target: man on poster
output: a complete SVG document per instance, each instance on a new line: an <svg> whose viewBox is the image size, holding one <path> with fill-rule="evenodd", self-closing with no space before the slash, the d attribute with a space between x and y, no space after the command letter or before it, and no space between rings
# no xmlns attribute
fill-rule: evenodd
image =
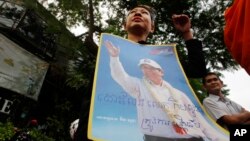
<svg viewBox="0 0 250 141"><path fill-rule="evenodd" d="M173 141L171 140L180 141L202 141L207 139L213 141L222 141L228 140L224 137L209 124L207 122L200 113L188 97L181 91L173 87L167 82L164 79L163 81L164 71L158 63L153 60L147 58L145 59L141 59L138 64L143 74L143 78L141 79L134 77L130 76L124 69L119 59L120 50L116 47L109 41L105 41L105 45L110 56L110 65L111 75L114 80L131 96L136 99L137 102L144 101L144 104L137 105L137 109L138 123L146 141ZM155 103L159 106L153 106L148 103Z"/></svg>

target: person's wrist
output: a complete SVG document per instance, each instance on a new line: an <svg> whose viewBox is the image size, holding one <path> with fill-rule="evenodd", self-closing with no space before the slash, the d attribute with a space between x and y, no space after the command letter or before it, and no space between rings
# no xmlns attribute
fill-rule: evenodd
<svg viewBox="0 0 250 141"><path fill-rule="evenodd" d="M183 32L182 31L182 35L185 41L192 39L193 39L193 30L191 28L187 30Z"/></svg>

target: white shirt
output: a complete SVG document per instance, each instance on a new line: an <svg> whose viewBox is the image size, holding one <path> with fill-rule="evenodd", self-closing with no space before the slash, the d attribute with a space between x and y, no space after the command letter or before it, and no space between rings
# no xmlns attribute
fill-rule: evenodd
<svg viewBox="0 0 250 141"><path fill-rule="evenodd" d="M137 108L138 122L141 130L144 134L163 137L172 138L186 138L197 137L208 138L213 141L217 140L219 141L223 141L230 140L225 137L221 135L213 128L205 120L197 109L192 103L186 95L182 92L174 88L168 83L165 80L161 86L155 85L147 80L143 79L139 79L135 77L129 76L124 69L118 57L111 57L110 63L111 73L112 78L130 95L136 99L137 105L136 103ZM175 118L175 122L180 126L186 129L187 134L183 135L176 133L172 125L172 121L169 112L173 113ZM173 96L169 91L174 91L175 95ZM176 100L177 102L173 102Z"/></svg>
<svg viewBox="0 0 250 141"><path fill-rule="evenodd" d="M223 101L219 96L213 94L209 94L209 97L205 98L203 102L204 107L205 109L211 117L212 118L216 121L222 117L222 116L227 115L231 115L240 113L242 110L242 106L241 106L238 104L225 97ZM226 125L220 125L222 126L226 128L227 128Z"/></svg>

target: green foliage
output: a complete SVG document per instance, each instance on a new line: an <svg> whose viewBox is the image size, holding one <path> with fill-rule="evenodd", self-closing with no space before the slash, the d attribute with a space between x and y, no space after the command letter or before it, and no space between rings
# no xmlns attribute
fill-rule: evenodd
<svg viewBox="0 0 250 141"><path fill-rule="evenodd" d="M44 8L41 4L37 3L37 0L24 0L24 4L26 8L31 10L35 12L40 17L45 21L48 26L46 28L46 32L49 33L56 34L56 41L57 45L62 46L58 49L62 49L63 48L68 50L66 51L70 54L66 55L69 56L73 54L73 50L76 48L79 48L82 44L81 40L80 40L73 35L67 28L67 25L69 24L59 22L57 18L52 15L51 14L51 10L50 12ZM76 19L73 20L76 21ZM71 14L74 15L76 14Z"/></svg>
<svg viewBox="0 0 250 141"><path fill-rule="evenodd" d="M58 101L53 113L46 119L46 134L56 140L65 141L72 140L70 139L69 130L69 123L74 119L71 119L76 117L75 113L72 112L72 103L71 103L65 99L62 101Z"/></svg>
<svg viewBox="0 0 250 141"><path fill-rule="evenodd" d="M74 24L79 24L80 22L84 22L85 25L87 22L87 20L82 20L85 19L84 16L85 15L87 15L88 11L88 5L81 2L81 0L70 0L72 1L66 0L59 0L57 4L51 3L49 6L49 10L55 15L61 14L58 16L59 20L64 23L64 24L68 26Z"/></svg>
<svg viewBox="0 0 250 141"><path fill-rule="evenodd" d="M93 76L95 64L95 57L88 54L84 55L81 55L86 52L83 52L77 51L75 54L74 58L70 61L69 62L68 67L68 71L67 73L69 77L67 78L66 82L69 86L74 88L79 89L82 87L85 87L90 85L91 80Z"/></svg>
<svg viewBox="0 0 250 141"><path fill-rule="evenodd" d="M10 140L13 135L15 134L14 130L14 126L13 123L8 121L9 122L3 123L0 122L0 141Z"/></svg>
<svg viewBox="0 0 250 141"><path fill-rule="evenodd" d="M5 123L1 123L0 121L0 141L7 141L11 139L14 135L16 133L15 128L12 122L8 121ZM40 130L36 129L29 129L29 132L31 136L34 141L53 141L55 140L43 134ZM19 129L20 131L25 129Z"/></svg>
<svg viewBox="0 0 250 141"><path fill-rule="evenodd" d="M194 92L199 100L201 104L203 102L204 98L206 98L208 96L207 93L203 88L202 84L201 79L189 79L189 82L191 86L194 91Z"/></svg>
<svg viewBox="0 0 250 141"><path fill-rule="evenodd" d="M55 140L47 136L42 133L41 132L40 130L36 129L32 129L31 131L30 129L30 134L31 136L34 141L55 141Z"/></svg>

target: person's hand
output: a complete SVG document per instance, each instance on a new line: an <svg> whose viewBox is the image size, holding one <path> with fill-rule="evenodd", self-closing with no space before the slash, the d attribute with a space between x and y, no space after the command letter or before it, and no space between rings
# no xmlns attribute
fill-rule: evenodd
<svg viewBox="0 0 250 141"><path fill-rule="evenodd" d="M105 45L110 55L110 56L114 57L118 57L120 52L120 49L116 47L112 44L113 43L109 41L105 41Z"/></svg>
<svg viewBox="0 0 250 141"><path fill-rule="evenodd" d="M184 39L187 40L188 40L193 38L193 34L191 30L191 21L190 19L187 15L183 14L178 15L174 14L173 16L172 14L172 19L175 29L180 32L183 36Z"/></svg>
<svg viewBox="0 0 250 141"><path fill-rule="evenodd" d="M178 125L179 124L173 124L173 127L176 132L177 133L183 135L187 134L186 130Z"/></svg>
<svg viewBox="0 0 250 141"><path fill-rule="evenodd" d="M177 15L176 14L172 15L172 17L173 23L176 29L177 30L182 33L188 32L189 31L191 27L191 23L190 19L187 15L183 14Z"/></svg>

